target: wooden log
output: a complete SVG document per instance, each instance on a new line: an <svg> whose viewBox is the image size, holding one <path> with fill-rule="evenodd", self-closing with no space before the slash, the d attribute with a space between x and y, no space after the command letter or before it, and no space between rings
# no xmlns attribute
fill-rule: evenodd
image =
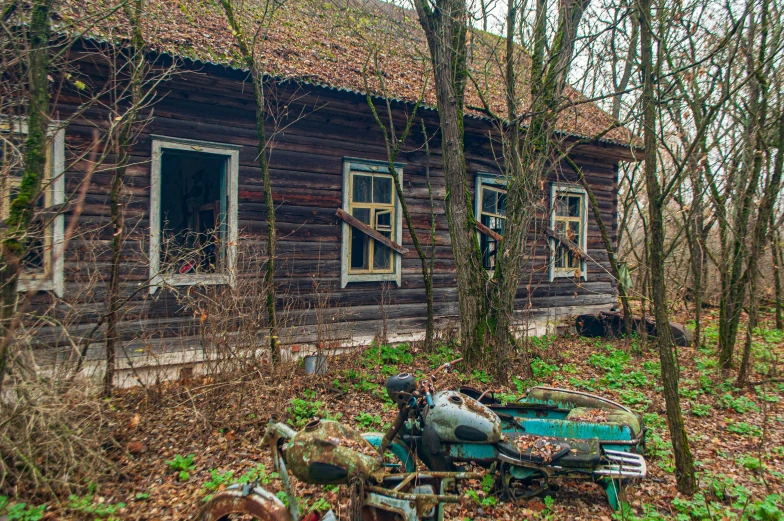
<svg viewBox="0 0 784 521"><path fill-rule="evenodd" d="M337 217L356 229L397 252L404 255L408 253L408 249L390 240L375 230L339 208L336 213Z"/></svg>
<svg viewBox="0 0 784 521"><path fill-rule="evenodd" d="M476 229L481 233L491 238L497 242L501 242L504 238L499 234L478 221L475 221Z"/></svg>

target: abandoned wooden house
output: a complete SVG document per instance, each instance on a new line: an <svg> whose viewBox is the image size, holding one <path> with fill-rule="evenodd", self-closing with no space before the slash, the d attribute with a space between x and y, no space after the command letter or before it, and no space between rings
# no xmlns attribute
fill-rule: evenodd
<svg viewBox="0 0 784 521"><path fill-rule="evenodd" d="M422 337L425 320L425 296L420 260L414 251L389 174L384 139L364 94L367 79L380 112L386 111L377 74L380 69L398 128L413 109L427 75L427 48L414 13L373 0L346 5L318 0L293 0L284 4L261 40L260 57L269 76L269 160L278 232L277 278L282 344L295 351L366 344L386 329L390 342ZM124 295L118 361L121 379L131 366L186 367L202 360L207 339L204 330L214 311L182 303L199 289L230 287L245 272L262 273L266 210L260 172L253 91L219 2L152 0L144 27L149 59L160 69L171 66L177 69L157 85L151 113L134 142L126 180L125 220L128 236L122 270ZM72 118L88 90L98 89L112 72L106 49L128 32L120 10L105 18L73 47L71 67L86 89L63 89L56 98L55 115L69 123L52 139L50 201L56 204L84 190L84 202L56 219L42 244L53 244L32 262L21 291L39 290L31 299L58 317L37 332L36 342L56 347L62 360L85 345L90 360L102 358L101 316L105 313L106 279L111 231L108 226L112 153L94 169L95 129L112 119L110 107L98 104ZM542 187L541 221L551 229L567 234L585 255L546 235L536 236L530 269L519 289L517 310L521 323L536 333L575 313L607 309L616 305L616 288L586 195L569 166L560 166ZM428 86L412 132L395 163L420 238L429 250L431 211L435 214L434 307L441 327L454 321L458 310L452 254L443 202L446 197L434 90ZM562 114L559 129L566 143L578 143L571 155L593 187L604 219L615 237L619 162L635 160L631 135L600 109L571 90L575 103ZM506 196L493 124L478 111L469 109L465 121L465 149L478 222L503 235ZM91 17L100 4L68 2L57 14L62 21ZM494 235L477 232L488 271L493 269ZM385 245L337 215L339 209L391 240ZM484 97L503 106L502 85L489 73ZM469 84L466 105L480 106L476 85ZM71 226L74 230L62 256L53 255ZM483 70L480 53L476 54L473 68ZM380 50L376 64L370 57L373 49ZM185 246L196 254L178 255Z"/></svg>

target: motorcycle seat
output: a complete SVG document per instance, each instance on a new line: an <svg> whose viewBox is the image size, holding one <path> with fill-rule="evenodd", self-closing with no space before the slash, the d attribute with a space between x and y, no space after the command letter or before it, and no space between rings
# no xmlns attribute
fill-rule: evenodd
<svg viewBox="0 0 784 521"><path fill-rule="evenodd" d="M533 438L522 434L510 436L509 442L502 442L498 444L499 451L507 457L540 465L556 464L561 467L593 469L601 463L601 450L598 438L583 440L555 438L541 438L547 440L548 447L544 450L535 446L524 447L530 443L521 443L517 441L522 437Z"/></svg>

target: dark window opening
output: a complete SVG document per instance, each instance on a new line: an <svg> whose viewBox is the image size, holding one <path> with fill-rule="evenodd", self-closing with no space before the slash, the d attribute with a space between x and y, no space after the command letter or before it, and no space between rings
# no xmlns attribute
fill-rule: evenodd
<svg viewBox="0 0 784 521"><path fill-rule="evenodd" d="M507 195L505 189L495 185L493 186L482 184L478 196L481 202L479 219L481 223L491 230L502 236L504 235L506 218L506 201ZM481 233L480 234L480 247L482 252L483 264L484 268L490 270L494 269L496 261L497 249L498 244L493 238Z"/></svg>
<svg viewBox="0 0 784 521"><path fill-rule="evenodd" d="M214 273L223 269L226 254L227 222L226 172L227 160L225 156L207 153L169 150L163 150L161 162L160 193L161 243L161 262L164 271L183 274L192 273Z"/></svg>

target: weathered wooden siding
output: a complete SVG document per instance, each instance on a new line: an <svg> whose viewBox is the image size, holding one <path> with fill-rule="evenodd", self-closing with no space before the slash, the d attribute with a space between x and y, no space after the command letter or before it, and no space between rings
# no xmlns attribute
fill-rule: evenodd
<svg viewBox="0 0 784 521"><path fill-rule="evenodd" d="M370 338L380 330L382 283L353 283L340 290L340 257L341 225L334 212L342 203L343 156L386 161L383 137L371 115L363 95L314 86L280 85L275 96L281 111L285 105L289 116L279 120L286 128L275 136L270 161L278 228L278 281L282 293L313 303L313 280L331 296L331 305L344 324L333 335L347 339ZM186 72L162 86L152 120L137 138L127 176L129 200L126 206L126 229L130 232L123 269L124 293L132 294L147 278L151 134L241 145L239 180L239 226L244 240L263 244L266 235L265 208L257 156L254 101L251 87L240 73L208 66L197 72ZM76 233L66 252L66 300L70 305L57 308L58 317L68 323L71 343L91 331L105 308L105 275L108 271L110 239L108 197L112 156L91 177ZM534 263L519 290L517 308L525 319L573 306L613 305L615 292L600 235L588 210L588 282L565 279L548 280L548 245L542 237L536 238ZM199 349L198 319L185 311L172 293L160 290L153 296L141 290L126 305L120 331L130 354ZM435 310L442 319L457 315L457 299L453 262L443 201L446 195L440 155L441 149L437 134L430 142L430 174L435 205L437 240L434 280ZM403 260L402 286L388 288L386 310L389 333L406 334L423 330L425 311L421 266L404 223L403 244L411 249ZM423 244L428 245L430 210L426 178L427 157L418 123L397 162L405 163L403 183L412 217ZM605 221L615 226L616 196L616 164L622 153L618 147L584 147L575 157L595 191ZM469 172L499 172L487 133L492 129L486 121L470 118L466 122L466 157ZM93 123L112 116L95 107L73 122L66 131L67 152L72 159L93 142ZM282 338L287 344L316 341L316 314L312 311ZM67 191L79 190L90 167L84 160L67 171ZM40 343L58 342L69 353L66 337L55 327L40 332ZM437 133L437 115L433 110L421 110L429 135ZM59 109L65 114L72 110L75 100L62 96ZM565 169L550 181L573 182L576 177ZM89 356L100 357L100 331L93 340ZM405 111L412 107L394 104L401 129ZM549 205L549 183L541 197Z"/></svg>

